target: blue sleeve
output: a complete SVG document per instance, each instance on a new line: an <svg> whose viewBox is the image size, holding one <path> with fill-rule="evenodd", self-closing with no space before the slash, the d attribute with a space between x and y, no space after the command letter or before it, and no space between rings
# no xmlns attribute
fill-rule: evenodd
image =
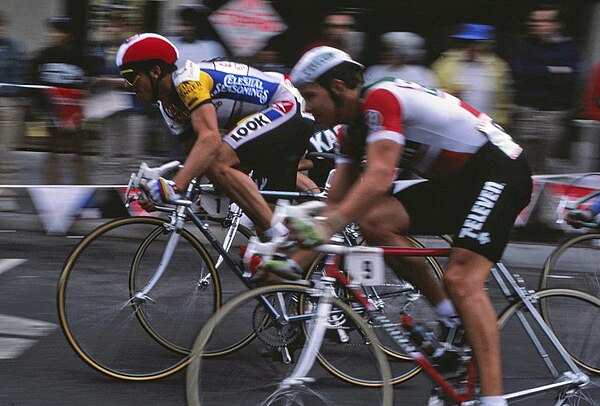
<svg viewBox="0 0 600 406"><path fill-rule="evenodd" d="M589 209L593 214L595 216L599 214L600 212L600 197L597 197L593 204L589 207Z"/></svg>

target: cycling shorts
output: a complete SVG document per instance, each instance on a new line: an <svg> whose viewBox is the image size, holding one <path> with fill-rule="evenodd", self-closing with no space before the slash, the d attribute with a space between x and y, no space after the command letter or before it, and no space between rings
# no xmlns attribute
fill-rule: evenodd
<svg viewBox="0 0 600 406"><path fill-rule="evenodd" d="M529 203L532 189L531 173L524 153L516 159L511 159L491 143L487 143L475 154L460 172L447 179L421 182L393 194L405 207L410 217L410 233L429 235L452 234L454 242L452 246L464 248L482 255L494 263L500 259L509 239L509 234L519 213Z"/></svg>
<svg viewBox="0 0 600 406"><path fill-rule="evenodd" d="M297 105L288 110L276 107L271 107L247 117L241 121L224 136L223 140L233 148L239 158L242 171L253 171L253 177L259 185L260 189L266 190L295 191L298 166L300 159L304 156L309 139L315 131L315 124L313 120L302 115Z"/></svg>

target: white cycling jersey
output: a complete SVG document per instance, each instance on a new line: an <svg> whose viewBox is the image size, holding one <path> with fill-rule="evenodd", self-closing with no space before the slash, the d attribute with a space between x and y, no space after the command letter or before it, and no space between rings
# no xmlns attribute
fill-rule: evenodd
<svg viewBox="0 0 600 406"><path fill-rule="evenodd" d="M264 72L244 64L228 61L208 61L197 63L188 60L183 67L173 73L173 83L179 97L183 103L184 108L181 108L181 103L173 103L159 102L159 106L164 118L173 134L178 135L191 127L190 114L196 107L211 101L216 108L219 127L223 129L230 129L243 118L271 106L283 103L299 104L303 111L303 99L297 90L291 83L288 77L282 74L274 72Z"/></svg>
<svg viewBox="0 0 600 406"><path fill-rule="evenodd" d="M364 158L366 145L376 141L386 139L404 145L404 151L399 164L400 169L409 169L428 179L440 179L454 174L461 170L473 154L489 141L495 144L506 154L514 159L519 156L522 150L502 129L493 123L489 117L453 96L440 90L427 88L417 84L396 79L378 82L366 89L361 102L366 129L345 126L339 134L341 155L338 161L359 163Z"/></svg>

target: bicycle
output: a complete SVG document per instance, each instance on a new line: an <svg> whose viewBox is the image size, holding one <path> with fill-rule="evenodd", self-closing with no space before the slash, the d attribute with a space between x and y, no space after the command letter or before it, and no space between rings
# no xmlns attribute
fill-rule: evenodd
<svg viewBox="0 0 600 406"><path fill-rule="evenodd" d="M598 230L598 224L594 222L589 223L582 223L583 227L593 230L584 234L574 236L562 242L550 255L545 263L540 284L540 288L563 286L584 291L600 298L600 234ZM559 206L560 215L559 222L563 222L562 210L573 210L587 207L592 200L600 196L600 190L588 194L572 202L566 202ZM574 261L579 265L575 268L571 265Z"/></svg>
<svg viewBox="0 0 600 406"><path fill-rule="evenodd" d="M427 256L448 256L449 248L363 248L325 244L315 249L330 256L323 276L314 289L275 286L247 292L229 302L210 319L195 341L193 348L194 357L187 371L187 395L189 405L210 405L212 400L220 401L219 393L222 389L234 400L241 393L245 402L235 404L305 404L305 397L310 397L310 403L339 400L338 394L327 397L318 392L337 387L313 365L318 357L335 356L323 353L328 340L337 340L335 347L350 345L362 351L344 351L346 366L369 376L375 392L372 398L381 404L392 404L389 395L390 376L375 354L382 342L393 343L423 369L434 382L435 386L429 405L474 404L477 395L476 369L467 343L455 345L451 340L438 346L444 349L443 354L451 354L452 368L446 368L439 357L431 355L414 340L412 322L391 321L384 304L367 295L358 283L376 279L374 274L383 272L382 255ZM579 291L564 289L551 289L535 292L527 290L518 276L512 274L500 261L491 272L509 302L509 306L498 318L503 343L508 343L512 352L535 350L539 355L539 362L547 368L548 376L539 376L540 372L518 363L516 372L511 370L515 363L505 361L505 386L509 393L504 397L510 401L551 393L556 405L566 405L573 401L595 402L582 390L595 386L572 359L583 365L597 365L598 335L587 329L585 337L582 328L600 317L600 299ZM254 328L290 328L292 322L304 323L306 339L298 363L285 370L264 367L260 356L253 352L233 353L228 356L231 360L204 357L204 351L220 343L221 338L229 333L237 315L253 307L258 310L256 299L268 293L281 314L275 319L259 312ZM565 327L565 316L571 316L570 323L578 322L577 327L551 329L544 321L538 309L538 303L544 303L553 321L560 320ZM362 254L346 268L355 277L351 284L339 267L339 256L352 257L355 253ZM224 366L224 361L245 372L234 379L218 379L215 375L221 371L232 371ZM268 257L276 250L273 246L252 240L256 251ZM352 332L354 341L335 337L340 328ZM349 294L341 298L336 284L342 284ZM570 332L582 330L576 343L570 340ZM366 320L370 330L355 321L356 317ZM425 339L435 342L435 334L428 332ZM241 382L243 378L258 381L259 385ZM530 387L539 378L545 378L546 382ZM374 333L380 340L376 342L368 332ZM351 310L341 305L345 301L351 306ZM578 315L578 320L571 320L574 314ZM503 355L511 354L505 347ZM410 315L408 307L403 313ZM589 351L581 349L586 345Z"/></svg>
<svg viewBox="0 0 600 406"><path fill-rule="evenodd" d="M243 245L252 233L240 224L241 210L233 209L216 195L211 185L201 185L195 181L190 184L183 199L170 207L156 207L158 213L167 213L167 218L142 216L114 220L100 226L83 238L72 251L66 260L60 277L57 295L57 303L60 325L69 344L83 361L101 373L116 378L130 380L149 380L168 376L182 369L188 364L191 344L201 325L227 298L256 285L239 260L238 255L233 256L228 252L234 243ZM161 176L177 167L179 162L172 162L157 168L150 168L143 163L137 173L132 173L126 195L128 204L139 198L138 188L142 179ZM256 337L250 327L244 335L235 338L228 346L215 351L214 356L227 353L245 345ZM307 197L318 198L318 194L291 192L279 192L285 197ZM201 205L208 208L207 212L197 213L193 203L198 195L202 196ZM222 262L233 271L228 274L216 270ZM217 233L224 234L223 241L218 240L211 228L218 227ZM211 205L221 207L217 211L209 209Z"/></svg>

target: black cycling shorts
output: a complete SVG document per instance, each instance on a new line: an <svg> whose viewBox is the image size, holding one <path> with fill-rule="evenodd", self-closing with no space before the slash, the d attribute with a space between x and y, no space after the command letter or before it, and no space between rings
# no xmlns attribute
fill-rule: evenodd
<svg viewBox="0 0 600 406"><path fill-rule="evenodd" d="M460 172L447 179L421 182L400 191L394 195L405 207L410 217L410 233L429 235L452 234L454 239L453 246L464 248L482 255L495 263L501 258L509 238L509 234L519 213L529 203L532 189L531 173L524 153L514 161L489 142L477 152Z"/></svg>
<svg viewBox="0 0 600 406"><path fill-rule="evenodd" d="M225 135L223 139L234 149L240 161L242 170L253 173L253 178L257 180L260 189L286 191L295 191L299 160L304 156L309 140L315 130L315 124L312 119L302 116L298 109L284 113L272 107L247 117Z"/></svg>

